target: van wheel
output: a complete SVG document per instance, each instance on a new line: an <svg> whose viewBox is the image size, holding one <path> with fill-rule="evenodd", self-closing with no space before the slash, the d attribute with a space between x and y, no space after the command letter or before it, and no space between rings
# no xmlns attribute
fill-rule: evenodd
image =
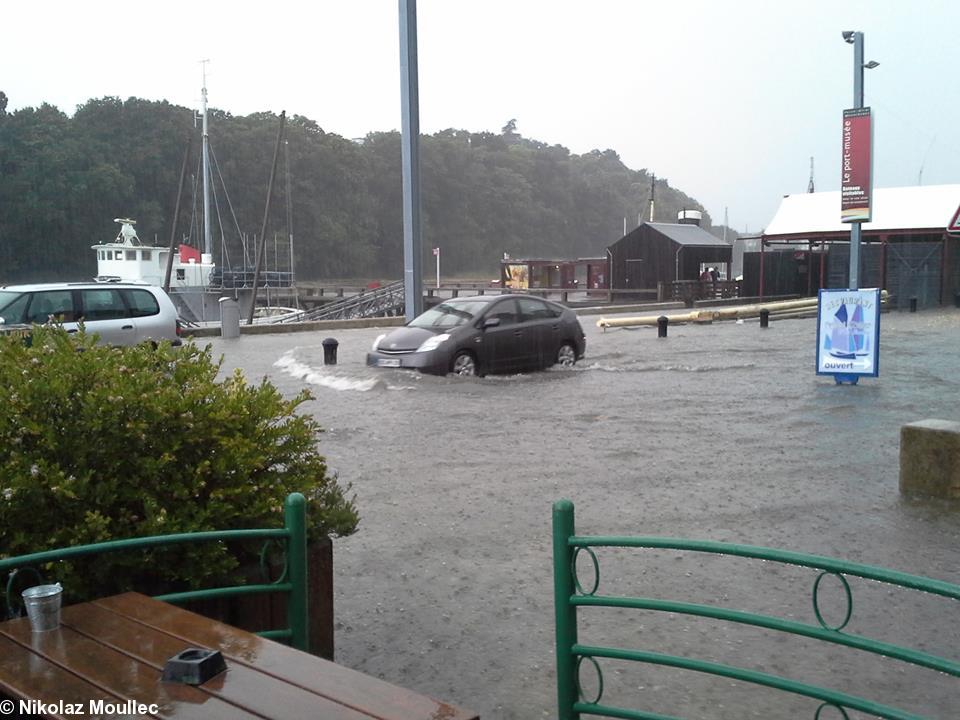
<svg viewBox="0 0 960 720"><path fill-rule="evenodd" d="M451 369L452 373L459 376L477 376L479 375L475 358L469 351L461 351L456 354L452 362Z"/></svg>
<svg viewBox="0 0 960 720"><path fill-rule="evenodd" d="M573 367L577 361L576 351L573 345L569 343L563 343L557 353L556 363L563 367Z"/></svg>

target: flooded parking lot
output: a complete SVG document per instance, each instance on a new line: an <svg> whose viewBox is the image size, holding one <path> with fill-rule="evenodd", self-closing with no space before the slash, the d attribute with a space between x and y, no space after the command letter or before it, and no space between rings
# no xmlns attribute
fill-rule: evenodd
<svg viewBox="0 0 960 720"><path fill-rule="evenodd" d="M914 314L890 313L882 317L880 377L844 387L814 373L816 320L782 320L763 330L756 323L673 326L664 340L651 328L599 331L594 316L582 316L588 354L575 368L525 375L463 379L366 368L363 358L380 329L250 336L211 343L227 369L240 366L251 380L267 376L288 395L308 387L316 398L305 406L327 428L320 442L330 467L356 491L362 524L355 536L335 541L336 660L348 666L474 709L485 719L551 717L556 714L550 521L552 501L569 497L576 505L578 531L587 534L667 535L771 546L840 557L960 583L960 508L936 501L904 500L898 493L899 430L903 424L928 417L960 421L960 310ZM725 662L825 681L865 676L866 692L914 699L919 710L946 718L958 705L945 689L951 681L901 671L878 661L851 662L827 677L813 647L801 659L781 643L779 660L752 634L675 617L660 621L634 613L590 620L583 630L605 634L615 643L679 653L694 646ZM712 592L774 614L786 611L813 623L809 592L815 575L763 574L739 567L669 554L634 559L602 558L605 581L623 581L634 593L710 602ZM606 671L607 693L625 692L667 714L715 718L793 716L763 693L737 705L707 702L701 680L647 669L617 668ZM864 589L856 605L860 631L902 641L919 635L929 651L955 657L960 635L955 603L932 604ZM322 340L331 335L339 341L339 365L324 367ZM730 696L730 682L713 682L710 696ZM798 714L813 718L817 703L800 701Z"/></svg>

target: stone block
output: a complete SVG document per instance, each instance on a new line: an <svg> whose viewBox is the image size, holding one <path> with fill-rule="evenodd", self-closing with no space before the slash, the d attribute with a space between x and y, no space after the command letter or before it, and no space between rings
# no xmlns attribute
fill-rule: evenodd
<svg viewBox="0 0 960 720"><path fill-rule="evenodd" d="M960 422L935 419L926 419L902 426L900 442L900 468L899 485L901 493L907 495L919 495L949 499L960 499Z"/></svg>

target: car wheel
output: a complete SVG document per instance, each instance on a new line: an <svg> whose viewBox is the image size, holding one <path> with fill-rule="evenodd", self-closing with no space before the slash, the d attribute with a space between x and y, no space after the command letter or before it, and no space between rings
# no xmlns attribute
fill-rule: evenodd
<svg viewBox="0 0 960 720"><path fill-rule="evenodd" d="M563 343L557 353L556 363L563 367L573 367L577 359L576 351L573 345L569 343Z"/></svg>
<svg viewBox="0 0 960 720"><path fill-rule="evenodd" d="M453 360L451 367L451 373L461 376L478 376L478 371L476 361L473 355L466 351L461 351L456 354Z"/></svg>

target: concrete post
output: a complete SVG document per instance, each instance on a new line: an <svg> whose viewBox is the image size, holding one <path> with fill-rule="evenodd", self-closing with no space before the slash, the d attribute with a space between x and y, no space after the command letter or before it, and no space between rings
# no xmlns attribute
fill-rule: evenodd
<svg viewBox="0 0 960 720"><path fill-rule="evenodd" d="M949 499L960 499L960 422L935 419L926 419L902 426L901 431L899 487L903 495L921 495Z"/></svg>

